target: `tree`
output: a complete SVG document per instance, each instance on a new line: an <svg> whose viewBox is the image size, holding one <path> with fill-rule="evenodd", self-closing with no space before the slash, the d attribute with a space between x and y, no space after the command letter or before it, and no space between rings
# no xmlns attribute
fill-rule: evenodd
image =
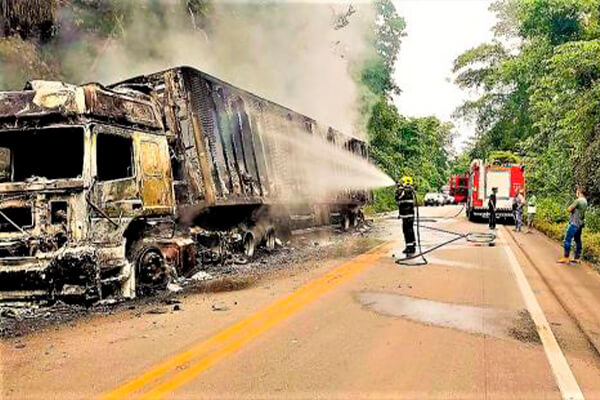
<svg viewBox="0 0 600 400"><path fill-rule="evenodd" d="M33 37L46 41L50 39L55 30L58 13L58 0L0 0L0 35L9 36L16 34L20 35L22 39Z"/></svg>

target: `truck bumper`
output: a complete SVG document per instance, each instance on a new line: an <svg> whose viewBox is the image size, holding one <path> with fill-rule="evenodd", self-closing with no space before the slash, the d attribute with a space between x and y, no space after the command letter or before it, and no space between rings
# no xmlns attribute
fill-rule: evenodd
<svg viewBox="0 0 600 400"><path fill-rule="evenodd" d="M73 299L86 302L102 299L102 288L109 284L116 286L119 292L130 279L131 270L125 262L118 260L105 262L102 270L95 252L88 248L68 248L43 257L14 257L0 258L0 302L5 303L36 301L44 300L51 301L59 299L68 300ZM127 295L121 291L121 295Z"/></svg>

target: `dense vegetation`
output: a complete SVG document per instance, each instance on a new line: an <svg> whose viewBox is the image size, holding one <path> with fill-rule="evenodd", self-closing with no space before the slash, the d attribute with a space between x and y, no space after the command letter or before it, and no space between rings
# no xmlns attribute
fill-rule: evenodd
<svg viewBox="0 0 600 400"><path fill-rule="evenodd" d="M456 82L460 87L478 91L480 97L465 103L456 113L474 122L477 128L477 135L467 151L468 158L487 157L493 150L515 151L527 166L528 189L541 198L539 227L556 238L562 236L565 221L568 217L565 208L574 196L575 184L586 186L591 204L598 204L600 197L600 0L498 0L491 6L499 18L494 40L465 52L455 62ZM600 225L597 211L592 210L587 221L588 243L599 243ZM588 246L588 256L600 257L600 247Z"/></svg>

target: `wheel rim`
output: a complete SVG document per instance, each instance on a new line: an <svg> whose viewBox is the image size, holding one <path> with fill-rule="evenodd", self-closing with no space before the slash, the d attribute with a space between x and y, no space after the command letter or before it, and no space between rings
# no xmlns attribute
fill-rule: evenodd
<svg viewBox="0 0 600 400"><path fill-rule="evenodd" d="M160 290L165 288L168 281L168 274L164 257L158 249L149 248L142 251L138 258L137 265L137 271L138 275L137 280L139 286L142 293L154 290Z"/></svg>
<svg viewBox="0 0 600 400"><path fill-rule="evenodd" d="M274 229L273 231L272 229L268 231L266 238L266 245L267 249L272 250L275 248L275 241L276 241Z"/></svg>

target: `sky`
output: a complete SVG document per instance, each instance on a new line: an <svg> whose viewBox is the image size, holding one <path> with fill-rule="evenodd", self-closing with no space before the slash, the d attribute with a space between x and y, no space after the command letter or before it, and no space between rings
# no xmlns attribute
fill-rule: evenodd
<svg viewBox="0 0 600 400"><path fill-rule="evenodd" d="M393 0L399 14L405 18L407 25L407 36L403 40L395 73L395 79L402 92L394 101L402 114L408 116L427 116L434 115L445 121L451 121L455 124L458 134L454 147L459 151L464 147L465 142L474 132L474 128L451 118L452 113L470 95L453 84L452 66L454 59L466 50L492 39L492 28L495 23L495 16L487 10L492 0Z"/></svg>

